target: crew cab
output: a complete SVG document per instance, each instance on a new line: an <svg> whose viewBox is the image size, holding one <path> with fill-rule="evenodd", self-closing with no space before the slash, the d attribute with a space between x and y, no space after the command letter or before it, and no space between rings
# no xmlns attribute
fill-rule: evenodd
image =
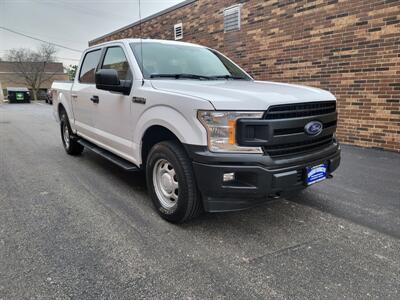
<svg viewBox="0 0 400 300"><path fill-rule="evenodd" d="M340 164L340 148L335 135L337 122L336 99L330 92L316 88L275 82L257 81L231 60L219 52L210 48L188 43L160 40L123 39L92 46L84 52L74 82L54 82L52 86L55 119L60 123L62 142L67 154L79 156L85 148L92 150L129 171L144 170L150 196L158 213L168 221L177 223L186 221L198 215L203 211L216 212L241 210L263 203L272 198L299 191L315 183L331 177Z"/></svg>

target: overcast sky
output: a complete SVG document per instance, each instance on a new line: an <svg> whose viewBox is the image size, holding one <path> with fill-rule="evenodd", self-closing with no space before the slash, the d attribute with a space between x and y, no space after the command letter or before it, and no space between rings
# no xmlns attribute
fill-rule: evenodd
<svg viewBox="0 0 400 300"><path fill-rule="evenodd" d="M5 27L24 34L63 45L73 49L84 50L88 45L88 41L131 23L139 19L139 0L20 0L0 0L0 27ZM7 50L13 48L35 48L41 43L31 39L0 29L0 57L4 58ZM181 0L141 0L141 12L142 18L150 15L183 1ZM66 65L77 64L80 57L80 53L64 49L57 48L58 59Z"/></svg>

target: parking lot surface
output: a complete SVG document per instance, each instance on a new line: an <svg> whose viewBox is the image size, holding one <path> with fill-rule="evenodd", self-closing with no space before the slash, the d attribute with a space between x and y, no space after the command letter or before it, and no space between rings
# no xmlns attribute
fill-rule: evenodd
<svg viewBox="0 0 400 300"><path fill-rule="evenodd" d="M154 211L147 193L143 174L126 172L88 151L77 157L68 156L62 148L58 126L52 118L52 107L41 103L17 105L6 104L0 105L0 299L87 299L190 298L194 299L217 298L240 299L328 299L349 298L356 299L400 299L400 155L376 150L368 150L347 146L343 147L342 164L333 179L318 184L290 199L278 199L260 207L241 212L218 214L206 214L189 223L177 226L165 222Z"/></svg>

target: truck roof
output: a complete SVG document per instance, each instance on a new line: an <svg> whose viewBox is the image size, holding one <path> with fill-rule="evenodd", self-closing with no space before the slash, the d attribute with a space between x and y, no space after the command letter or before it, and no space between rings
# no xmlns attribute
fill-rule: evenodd
<svg viewBox="0 0 400 300"><path fill-rule="evenodd" d="M153 43L155 42L160 43L180 45L184 45L198 47L205 47L200 45L192 43L177 41L172 40L152 39L151 39L129 38L131 39L122 39L114 40L94 45L88 48L89 49L100 47L119 42L126 43L141 43L139 42L148 43Z"/></svg>

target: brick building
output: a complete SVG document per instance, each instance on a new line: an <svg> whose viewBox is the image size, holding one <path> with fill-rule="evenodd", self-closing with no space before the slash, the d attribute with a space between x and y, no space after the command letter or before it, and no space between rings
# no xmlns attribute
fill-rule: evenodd
<svg viewBox="0 0 400 300"><path fill-rule="evenodd" d="M4 61L0 61L0 86L2 89L4 95L6 95L6 89L9 87L28 87L22 75L18 74L18 69L13 62ZM39 90L39 97L44 98L46 90L50 88L53 81L56 80L68 80L68 74L64 72L63 63L53 62L47 64L45 71L47 76L51 76L50 80L47 80L42 83ZM31 65L36 64L34 63L30 63Z"/></svg>
<svg viewBox="0 0 400 300"><path fill-rule="evenodd" d="M304 84L329 90L337 96L339 115L338 135L341 142L370 147L375 147L400 152L400 0L317 0L313 1L275 0L266 1L256 0L241 1L227 0L187 0L175 6L142 20L127 26L89 42L90 45L121 38L134 37L169 39L179 39L216 48L233 59L256 79Z"/></svg>

